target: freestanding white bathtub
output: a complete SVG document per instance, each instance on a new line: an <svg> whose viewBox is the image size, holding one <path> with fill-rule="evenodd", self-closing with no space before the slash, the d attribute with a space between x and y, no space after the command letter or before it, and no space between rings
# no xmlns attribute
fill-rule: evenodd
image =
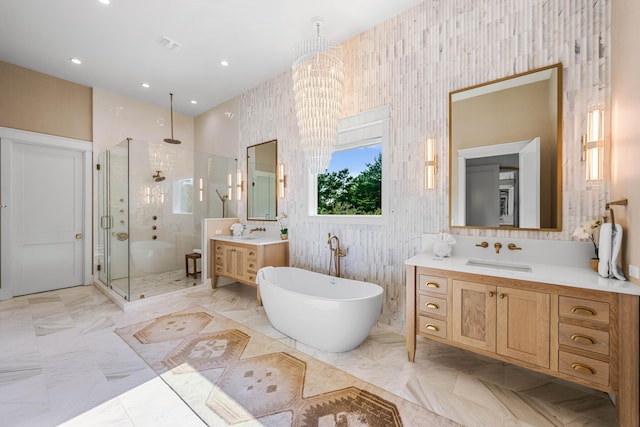
<svg viewBox="0 0 640 427"><path fill-rule="evenodd" d="M382 305L383 289L377 284L335 277L291 267L264 267L258 271L258 284L261 297L266 314L273 327L289 337L315 348L329 352L344 352L356 348L366 339L379 317Z"/></svg>
<svg viewBox="0 0 640 427"><path fill-rule="evenodd" d="M134 267L138 270L145 273L161 273L174 270L176 265L175 254L175 245L167 242L156 240L150 240L146 241L137 241L131 243L131 257Z"/></svg>

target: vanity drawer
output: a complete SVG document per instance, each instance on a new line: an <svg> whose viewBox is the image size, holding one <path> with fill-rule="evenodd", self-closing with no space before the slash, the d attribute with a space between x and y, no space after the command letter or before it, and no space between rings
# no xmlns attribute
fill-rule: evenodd
<svg viewBox="0 0 640 427"><path fill-rule="evenodd" d="M247 271L249 272L256 273L258 268L257 267L257 262L254 260L249 259L247 262Z"/></svg>
<svg viewBox="0 0 640 427"><path fill-rule="evenodd" d="M447 330L446 332L447 322L420 315L418 321L418 331L422 334L435 336L446 339L447 337Z"/></svg>
<svg viewBox="0 0 640 427"><path fill-rule="evenodd" d="M418 278L419 288L420 291L430 292L435 293L447 295L447 279L442 277L426 275L427 274L419 274Z"/></svg>
<svg viewBox="0 0 640 427"><path fill-rule="evenodd" d="M609 385L609 363L569 353L560 350L559 355L559 371L568 375L581 378L595 383L607 386Z"/></svg>
<svg viewBox="0 0 640 427"><path fill-rule="evenodd" d="M428 295L423 294L419 294L418 304L418 310L422 312L447 317L447 300Z"/></svg>
<svg viewBox="0 0 640 427"><path fill-rule="evenodd" d="M221 253L219 254L223 253L223 244L221 243L216 243L215 246L215 252L216 254Z"/></svg>
<svg viewBox="0 0 640 427"><path fill-rule="evenodd" d="M252 248L247 250L247 259L250 260L256 260L257 258L257 250Z"/></svg>
<svg viewBox="0 0 640 427"><path fill-rule="evenodd" d="M608 332L596 330L589 328L561 323L559 326L559 342L560 344L593 352L605 355L610 355L609 345L610 340Z"/></svg>
<svg viewBox="0 0 640 427"><path fill-rule="evenodd" d="M215 264L217 265L221 265L223 264L224 256L221 254L216 254L215 259Z"/></svg>
<svg viewBox="0 0 640 427"><path fill-rule="evenodd" d="M609 324L609 303L601 301L597 301L564 296L559 296L559 313L560 317L566 317L575 319L586 320Z"/></svg>

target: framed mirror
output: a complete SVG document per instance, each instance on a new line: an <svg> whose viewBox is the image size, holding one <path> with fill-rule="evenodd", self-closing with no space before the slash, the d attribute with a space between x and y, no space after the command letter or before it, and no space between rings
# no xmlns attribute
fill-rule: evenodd
<svg viewBox="0 0 640 427"><path fill-rule="evenodd" d="M275 221L277 214L277 195L276 191L277 181L277 139L259 144L247 147L247 220L256 220Z"/></svg>
<svg viewBox="0 0 640 427"><path fill-rule="evenodd" d="M561 231L562 185L562 65L557 64L449 93L450 132L449 197L450 227Z"/></svg>

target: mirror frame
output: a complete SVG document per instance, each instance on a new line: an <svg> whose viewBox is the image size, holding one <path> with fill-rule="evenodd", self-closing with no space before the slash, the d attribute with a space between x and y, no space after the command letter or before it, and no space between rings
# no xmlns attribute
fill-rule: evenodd
<svg viewBox="0 0 640 427"><path fill-rule="evenodd" d="M274 222L278 220L276 218L279 213L278 210L278 198L279 198L277 181L278 181L278 139L274 139L253 145L247 147L246 156L246 184L247 188L246 195L246 212L247 220L252 221L269 221ZM274 195L275 201L275 214L273 219L269 219L262 217L252 217L249 215L250 211L249 202L250 204L250 188L251 182L249 174L249 152L251 148L255 149L260 146L271 143L275 143L275 161L274 165L275 183L275 190Z"/></svg>
<svg viewBox="0 0 640 427"><path fill-rule="evenodd" d="M449 185L448 200L449 228L456 229L482 229L528 231L543 231L560 232L562 229L562 196L563 180L562 176L563 116L563 72L562 64L558 63L517 74L480 84L456 90L449 93L449 162L448 181ZM477 226L453 225L452 199L453 195L452 166L457 159L453 149L453 118L452 114L453 108L452 104L454 95L484 87L494 84L506 82L510 80L546 70L555 70L557 73L557 110L556 114L557 118L556 171L556 209L550 212L556 216L556 227L530 228L507 226Z"/></svg>

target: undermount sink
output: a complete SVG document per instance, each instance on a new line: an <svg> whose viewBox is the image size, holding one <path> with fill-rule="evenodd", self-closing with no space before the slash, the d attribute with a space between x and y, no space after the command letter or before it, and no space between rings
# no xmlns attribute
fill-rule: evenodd
<svg viewBox="0 0 640 427"><path fill-rule="evenodd" d="M255 240L258 238L254 236L239 236L238 238L242 240Z"/></svg>
<svg viewBox="0 0 640 427"><path fill-rule="evenodd" d="M487 260L469 259L466 263L466 265L474 267L479 267L492 268L504 270L524 272L532 272L532 268L530 266L521 264L514 264Z"/></svg>

